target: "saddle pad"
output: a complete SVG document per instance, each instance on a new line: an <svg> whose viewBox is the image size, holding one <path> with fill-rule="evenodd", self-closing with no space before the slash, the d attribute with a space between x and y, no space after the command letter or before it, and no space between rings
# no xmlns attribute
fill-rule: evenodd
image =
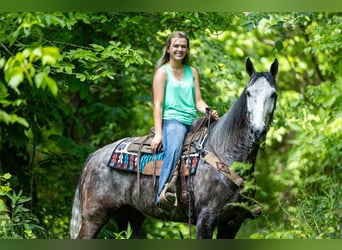
<svg viewBox="0 0 342 250"><path fill-rule="evenodd" d="M128 152L127 149L130 145L136 138L126 138L121 141L113 151L109 160L107 167L119 170L134 172L136 173L137 169L138 154L136 153ZM155 171L156 176L159 176L163 158L164 152L160 152L155 154L144 153L140 155L140 163L139 170L141 174L146 175L153 175ZM189 154L181 155L186 165L190 167L190 174L192 175L196 173L199 157L198 153L193 154ZM188 170L184 175L189 175ZM155 170L153 169L155 164Z"/></svg>

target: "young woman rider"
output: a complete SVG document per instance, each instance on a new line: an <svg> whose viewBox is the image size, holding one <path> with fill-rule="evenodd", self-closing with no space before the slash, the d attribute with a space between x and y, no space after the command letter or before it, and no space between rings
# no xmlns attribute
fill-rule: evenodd
<svg viewBox="0 0 342 250"><path fill-rule="evenodd" d="M164 156L159 179L158 191L156 201L157 206L161 202L168 202L168 199L160 199L160 195L172 171L175 167L182 153L182 146L186 133L189 131L192 121L198 117L198 112L205 113L208 106L201 96L198 72L195 68L189 65L190 41L184 32L178 31L170 35L165 44L161 58L159 59L153 80L153 110L155 134L151 144L152 153L155 153L163 147ZM219 118L218 114L216 110L210 109L210 115L215 119Z"/></svg>

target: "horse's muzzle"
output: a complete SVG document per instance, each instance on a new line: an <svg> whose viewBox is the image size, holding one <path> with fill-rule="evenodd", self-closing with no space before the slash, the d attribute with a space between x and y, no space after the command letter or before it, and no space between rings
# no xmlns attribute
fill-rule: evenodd
<svg viewBox="0 0 342 250"><path fill-rule="evenodd" d="M254 125L252 125L250 130L250 134L252 142L258 144L260 144L265 141L267 133L267 127L265 126L258 127Z"/></svg>

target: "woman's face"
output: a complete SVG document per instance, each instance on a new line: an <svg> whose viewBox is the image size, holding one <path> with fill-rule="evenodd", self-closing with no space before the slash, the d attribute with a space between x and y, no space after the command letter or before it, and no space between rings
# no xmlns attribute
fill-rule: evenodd
<svg viewBox="0 0 342 250"><path fill-rule="evenodd" d="M183 60L186 56L188 53L188 43L186 38L178 38L176 37L171 39L171 43L167 51L170 55L170 59L171 58L175 60Z"/></svg>

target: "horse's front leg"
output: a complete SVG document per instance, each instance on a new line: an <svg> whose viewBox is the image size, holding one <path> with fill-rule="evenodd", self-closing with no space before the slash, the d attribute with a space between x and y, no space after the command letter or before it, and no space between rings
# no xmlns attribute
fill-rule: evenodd
<svg viewBox="0 0 342 250"><path fill-rule="evenodd" d="M234 239L237 233L241 226L242 222L242 221L238 219L234 220L236 219L226 222L222 222L218 224L217 237L217 239Z"/></svg>
<svg viewBox="0 0 342 250"><path fill-rule="evenodd" d="M213 231L214 231L216 225L216 221L213 210L209 208L204 208L199 214L198 219L197 217L196 231L196 235L197 239L211 239L213 235Z"/></svg>

